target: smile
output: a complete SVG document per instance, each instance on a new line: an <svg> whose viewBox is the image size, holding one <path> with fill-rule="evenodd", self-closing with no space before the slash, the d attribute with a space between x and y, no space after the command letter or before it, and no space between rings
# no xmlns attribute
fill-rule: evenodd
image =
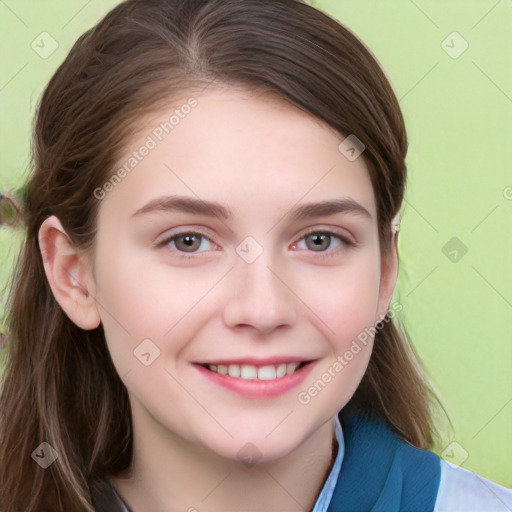
<svg viewBox="0 0 512 512"><path fill-rule="evenodd" d="M292 375L302 366L307 363L295 363L290 362L273 365L258 366L249 364L209 365L211 364L203 365L210 371L215 372L221 375L228 375L229 377L238 378L246 380L265 380L265 381L278 379L288 375Z"/></svg>
<svg viewBox="0 0 512 512"><path fill-rule="evenodd" d="M316 360L303 360L287 361L282 357L272 361L213 361L209 363L197 363L193 365L205 379L216 387L222 388L232 393L238 394L248 398L263 399L269 399L286 393L299 386L310 373L317 362Z"/></svg>

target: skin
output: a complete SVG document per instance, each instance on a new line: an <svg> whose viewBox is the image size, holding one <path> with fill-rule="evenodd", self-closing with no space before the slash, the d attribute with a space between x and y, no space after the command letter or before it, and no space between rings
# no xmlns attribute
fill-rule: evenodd
<svg viewBox="0 0 512 512"><path fill-rule="evenodd" d="M102 322L114 364L129 393L134 425L134 457L130 474L113 476L111 482L134 512L187 510L210 511L304 511L312 508L333 463L332 449L336 415L352 396L364 374L371 352L373 339L307 404L300 403L297 395L317 381L350 346L358 334L385 316L396 281L397 265L396 239L390 257L383 260L379 248L375 197L363 157L350 161L337 149L344 137L316 118L270 96L224 87L197 94L198 105L101 201L94 254L81 254L71 245L57 217L46 218L39 232L46 273L55 297L68 316L83 329L93 329ZM225 358L268 357L280 355L300 356L316 362L309 376L298 387L274 398L246 398L208 382L191 363ZM135 211L164 193L220 202L232 211L233 218L220 220L206 215L169 211L131 217ZM301 204L337 198L351 198L369 211L371 218L347 212L301 220L288 216L291 209ZM145 119L119 160L121 164L185 99ZM311 229L320 234L327 229L358 243L357 247L345 246L336 236L317 249L306 235ZM143 339L150 339L161 352L148 367L133 355ZM264 251L250 264L235 251L247 236L253 237ZM205 235L188 253L182 238L162 245L155 245L174 234L199 231ZM248 467L238 459L237 452L250 441L261 456L257 464Z"/></svg>

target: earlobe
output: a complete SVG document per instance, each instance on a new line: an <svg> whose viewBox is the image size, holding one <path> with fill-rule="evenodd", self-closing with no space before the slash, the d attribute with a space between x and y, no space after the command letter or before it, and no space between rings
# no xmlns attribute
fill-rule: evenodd
<svg viewBox="0 0 512 512"><path fill-rule="evenodd" d="M42 223L39 230L39 242L44 268L50 287L55 298L68 317L79 327L86 330L93 329L99 326L101 319L93 294L93 282L85 256L77 251L72 242L66 233L57 217L51 216Z"/></svg>

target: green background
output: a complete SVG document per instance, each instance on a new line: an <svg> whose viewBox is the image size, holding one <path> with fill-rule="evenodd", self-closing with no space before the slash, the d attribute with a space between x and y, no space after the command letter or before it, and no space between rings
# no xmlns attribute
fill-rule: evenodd
<svg viewBox="0 0 512 512"><path fill-rule="evenodd" d="M446 411L454 428L441 427L445 438L435 450L445 458L510 488L512 484L512 244L512 175L510 166L512 149L512 64L510 54L512 46L512 2L508 0L414 0L318 0L310 2L328 12L356 33L380 60L397 93L406 121L410 143L408 159L409 179L399 239L400 273L395 298L404 306L400 317ZM21 184L28 171L32 119L41 91L78 36L102 17L118 0L0 0L0 57L2 64L0 79L0 192L12 192ZM7 284L22 239L23 229L0 228L0 284ZM45 51L51 51L51 40L39 34L47 31L59 46L51 55L40 56L32 47L45 38Z"/></svg>

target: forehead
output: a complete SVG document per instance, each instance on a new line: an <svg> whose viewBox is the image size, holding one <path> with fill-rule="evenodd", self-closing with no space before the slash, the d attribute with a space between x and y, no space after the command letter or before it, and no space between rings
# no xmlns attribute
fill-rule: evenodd
<svg viewBox="0 0 512 512"><path fill-rule="evenodd" d="M104 203L114 203L116 207L133 211L159 194L184 194L217 201L230 205L233 212L251 209L269 212L273 204L278 208L297 203L341 197L349 197L363 204L373 215L375 211L373 190L364 158L350 161L338 147L345 137L321 120L272 95L230 87L224 87L188 94L174 100L167 106L140 119L134 135L128 142L115 168L125 170L123 180L108 194Z"/></svg>

